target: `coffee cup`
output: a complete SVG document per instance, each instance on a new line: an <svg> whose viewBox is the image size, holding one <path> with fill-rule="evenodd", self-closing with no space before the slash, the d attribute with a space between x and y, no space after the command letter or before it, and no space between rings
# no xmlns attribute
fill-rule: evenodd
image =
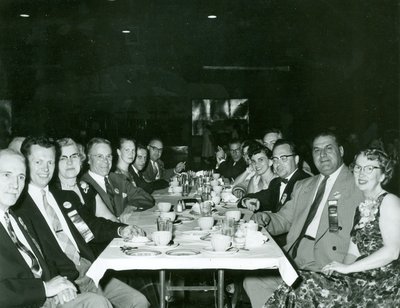
<svg viewBox="0 0 400 308"><path fill-rule="evenodd" d="M217 185L219 186L214 186L212 187L214 192L218 194L220 194L222 192L223 188L224 187Z"/></svg>
<svg viewBox="0 0 400 308"><path fill-rule="evenodd" d="M160 217L164 218L169 219L172 221L175 221L176 217L176 213L174 212L161 212L160 215Z"/></svg>
<svg viewBox="0 0 400 308"><path fill-rule="evenodd" d="M221 197L217 196L213 196L212 199L211 199L214 204L217 205L220 203L221 199Z"/></svg>
<svg viewBox="0 0 400 308"><path fill-rule="evenodd" d="M213 227L214 223L214 218L210 216L205 216L207 217L200 217L198 220L198 224L202 231L203 230L209 230Z"/></svg>
<svg viewBox="0 0 400 308"><path fill-rule="evenodd" d="M252 220L251 220L245 225L247 225L247 229L253 231L258 231L258 224L256 223Z"/></svg>
<svg viewBox="0 0 400 308"><path fill-rule="evenodd" d="M225 251L230 247L231 243L231 237L226 235L220 234L213 234L211 237L211 244L214 251L220 252Z"/></svg>
<svg viewBox="0 0 400 308"><path fill-rule="evenodd" d="M162 212L169 212L171 208L171 206L172 206L170 202L159 202L157 205L159 210Z"/></svg>
<svg viewBox="0 0 400 308"><path fill-rule="evenodd" d="M239 210L230 210L225 213L225 216L228 218L232 218L236 221L239 221L241 217L241 211Z"/></svg>
<svg viewBox="0 0 400 308"><path fill-rule="evenodd" d="M172 237L172 232L168 231L156 231L152 233L152 238L154 242L157 246L165 246L171 241Z"/></svg>

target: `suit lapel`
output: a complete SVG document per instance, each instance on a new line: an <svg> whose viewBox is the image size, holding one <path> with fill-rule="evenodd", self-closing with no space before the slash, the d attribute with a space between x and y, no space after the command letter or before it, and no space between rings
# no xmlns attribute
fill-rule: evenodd
<svg viewBox="0 0 400 308"><path fill-rule="evenodd" d="M114 211L110 198L110 197L97 183L88 173L85 173L82 177L83 180L88 182L97 192L103 201L106 205L109 210L110 210L112 214Z"/></svg>

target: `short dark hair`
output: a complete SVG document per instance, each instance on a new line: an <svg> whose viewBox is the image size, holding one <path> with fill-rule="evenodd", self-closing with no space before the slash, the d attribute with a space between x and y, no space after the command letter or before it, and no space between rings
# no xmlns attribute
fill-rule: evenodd
<svg viewBox="0 0 400 308"><path fill-rule="evenodd" d="M28 160L28 158L31 153L31 148L33 145L37 145L42 147L45 148L54 148L56 152L58 151L58 147L57 147L55 142L52 138L44 136L28 136L23 142L21 146L21 152Z"/></svg>
<svg viewBox="0 0 400 308"><path fill-rule="evenodd" d="M140 150L138 149L146 150L147 153L148 151L147 147L142 144L141 145L140 143L136 145L136 151Z"/></svg>
<svg viewBox="0 0 400 308"><path fill-rule="evenodd" d="M269 158L273 157L272 156L272 152L265 146L264 145L257 142L250 145L248 151L248 155L250 158L254 155L259 153L263 153Z"/></svg>
<svg viewBox="0 0 400 308"><path fill-rule="evenodd" d="M282 136L283 136L282 131L280 129L276 128L267 128L269 129L264 130L263 137L267 134L274 133L278 134Z"/></svg>
<svg viewBox="0 0 400 308"><path fill-rule="evenodd" d="M290 140L286 139L279 139L275 142L272 152L277 146L284 145L289 145L290 149L292 153L297 155L296 148L296 146L294 142Z"/></svg>
<svg viewBox="0 0 400 308"><path fill-rule="evenodd" d="M338 133L337 133L333 131L328 129L326 130L321 131L314 136L313 141L314 143L315 139L316 139L320 137L330 136L330 137L334 138L338 146L342 146L343 144L342 140Z"/></svg>
<svg viewBox="0 0 400 308"><path fill-rule="evenodd" d="M233 139L229 140L228 145L235 144L240 144L240 146L242 142L238 139L234 138L236 139Z"/></svg>
<svg viewBox="0 0 400 308"><path fill-rule="evenodd" d="M112 148L111 143L110 141L104 138L97 137L93 137L88 143L86 148L87 150L87 155L89 155L89 153L92 147L96 144L106 144L110 146L110 148Z"/></svg>
<svg viewBox="0 0 400 308"><path fill-rule="evenodd" d="M136 140L134 138L128 137L121 137L119 138L118 139L118 149L121 149L124 142L128 141L132 141L134 144L136 148Z"/></svg>

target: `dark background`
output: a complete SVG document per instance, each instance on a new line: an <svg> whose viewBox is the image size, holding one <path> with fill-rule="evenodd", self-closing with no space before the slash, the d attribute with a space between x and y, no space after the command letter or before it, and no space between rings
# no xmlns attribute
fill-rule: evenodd
<svg viewBox="0 0 400 308"><path fill-rule="evenodd" d="M171 0L103 0L83 1L61 0L47 1L1 0L0 5L0 99L9 99L13 105L12 135L25 135L45 132L56 137L71 136L83 142L98 134L112 139L121 135L133 135L145 143L154 134L161 136L168 145L191 145L191 100L202 98L248 98L250 103L250 136L260 138L262 129L277 125L288 135L298 140L306 140L319 128L333 127L347 135L351 132L368 136L382 135L399 128L399 1L373 1L237 0L233 1ZM207 19L208 14L217 14L217 19ZM31 14L29 18L19 17L21 13ZM122 34L123 29L129 29L131 34ZM1 140L5 144L9 135Z"/></svg>

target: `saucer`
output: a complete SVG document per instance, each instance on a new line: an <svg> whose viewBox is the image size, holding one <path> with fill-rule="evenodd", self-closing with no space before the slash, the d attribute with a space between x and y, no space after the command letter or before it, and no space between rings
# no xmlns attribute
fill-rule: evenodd
<svg viewBox="0 0 400 308"><path fill-rule="evenodd" d="M164 249L170 248L174 248L180 245L178 244L180 243L176 243L169 245L157 245L153 242L149 242L151 243L148 243L145 245L150 246L155 248Z"/></svg>
<svg viewBox="0 0 400 308"><path fill-rule="evenodd" d="M235 248L230 248L229 250L225 251L214 251L212 247L206 247L202 249L205 253L218 256L222 256L231 255L235 254L239 252L239 249Z"/></svg>
<svg viewBox="0 0 400 308"><path fill-rule="evenodd" d="M164 253L167 255L173 257L192 257L200 254L201 252L197 250L191 249L177 249L173 250L169 250Z"/></svg>
<svg viewBox="0 0 400 308"><path fill-rule="evenodd" d="M125 249L121 249L123 253L129 256L140 257L146 257L157 256L161 254L161 252L159 251L147 249L134 249L136 248L128 249L131 247L129 247Z"/></svg>

